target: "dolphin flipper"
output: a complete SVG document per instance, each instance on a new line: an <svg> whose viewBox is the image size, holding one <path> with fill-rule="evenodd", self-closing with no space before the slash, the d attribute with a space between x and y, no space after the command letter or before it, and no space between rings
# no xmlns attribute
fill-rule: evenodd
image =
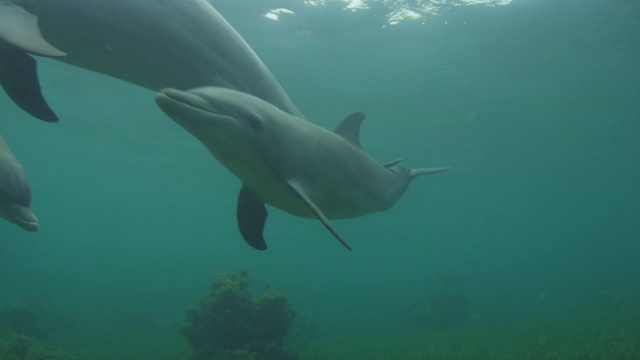
<svg viewBox="0 0 640 360"><path fill-rule="evenodd" d="M260 199L258 199L254 192L244 186L240 190L237 207L237 219L240 232L245 241L254 248L258 250L266 250L267 246L263 236L264 225L268 214L264 204Z"/></svg>
<svg viewBox="0 0 640 360"><path fill-rule="evenodd" d="M49 106L42 95L36 69L37 65L35 60L25 52L10 45L0 42L0 84L4 89L10 98L21 108L31 115L44 121L50 122L54 122L58 121L58 117Z"/></svg>
<svg viewBox="0 0 640 360"><path fill-rule="evenodd" d="M302 188L296 181L292 180L288 180L287 183L291 188L308 207L312 212L323 224L336 238L339 241L349 250L352 250L348 243L344 239L337 231L329 221L327 217L324 214L317 206L307 195Z"/></svg>

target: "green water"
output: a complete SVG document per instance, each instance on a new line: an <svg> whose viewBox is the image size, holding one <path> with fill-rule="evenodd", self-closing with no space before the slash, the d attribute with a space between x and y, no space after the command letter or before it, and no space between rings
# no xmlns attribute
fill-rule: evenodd
<svg viewBox="0 0 640 360"><path fill-rule="evenodd" d="M640 359L640 166L640 7L636 1L558 0L514 0L509 6L457 6L421 21L387 25L380 2L369 10L351 13L336 6L312 8L293 2L219 1L213 3L258 53L308 119L330 129L352 110L367 113L361 136L363 147L382 163L401 157L407 167L453 166L449 172L417 179L397 205L385 212L333 223L354 248L348 253L318 221L297 218L271 208L265 232L269 251L257 252L243 242L235 225L235 204L240 183L195 140L157 109L150 91L53 61L41 60L39 69L44 94L61 119L59 124L45 124L27 116L0 93L0 130L29 175L40 231L32 234L6 222L0 222L0 310L27 303L43 329L33 342L62 353L64 359L187 359L191 349L178 331L187 308L206 295L215 272L248 269L251 288L257 295L267 286L282 287L299 316L287 345L305 359ZM436 327L427 315L436 300L453 292L465 298L458 310L464 319ZM297 12L274 23L260 15L282 5ZM0 351L11 340L13 330L0 319Z"/></svg>

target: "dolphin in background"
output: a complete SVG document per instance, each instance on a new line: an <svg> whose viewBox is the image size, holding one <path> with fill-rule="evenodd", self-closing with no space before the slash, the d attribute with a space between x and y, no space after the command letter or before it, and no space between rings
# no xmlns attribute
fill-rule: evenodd
<svg viewBox="0 0 640 360"><path fill-rule="evenodd" d="M31 194L29 183L27 177L21 164L16 158L1 135L0 136L0 216L30 232L36 231L39 226L38 220L30 208Z"/></svg>
<svg viewBox="0 0 640 360"><path fill-rule="evenodd" d="M53 122L59 119L42 96L36 70L36 62L30 55L50 57L77 66L114 77L156 91L166 87L188 89L204 86L227 87L256 96L293 115L302 116L270 71L231 25L205 0L0 0L0 83L14 102L33 116L45 121Z"/></svg>
<svg viewBox="0 0 640 360"><path fill-rule="evenodd" d="M365 117L361 112L348 115L332 132L305 120L289 114L254 96L225 88L205 87L187 91L164 89L156 95L156 102L164 112L203 143L210 153L242 181L237 208L237 221L242 236L252 247L261 250L268 248L262 235L267 214L265 203L300 217L318 218L331 233L346 247L351 248L328 220L350 218L388 209L399 200L412 180L419 176L445 171L449 168L409 169L398 166L400 159L384 164L378 163L361 149L359 137L360 126Z"/></svg>

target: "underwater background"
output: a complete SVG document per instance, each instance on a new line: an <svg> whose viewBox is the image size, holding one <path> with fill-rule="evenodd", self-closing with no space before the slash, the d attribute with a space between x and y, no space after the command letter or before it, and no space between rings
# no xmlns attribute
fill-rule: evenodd
<svg viewBox="0 0 640 360"><path fill-rule="evenodd" d="M264 233L270 249L256 252L241 239L234 216L240 182L208 153L202 145L158 109L149 90L47 59L39 59L39 73L45 96L62 121L49 125L28 116L0 93L0 131L25 168L32 186L32 206L41 223L39 231L31 234L5 221L0 221L0 350L8 354L16 341L25 341L45 354L13 357L28 359L188 359L192 350L180 330L188 308L207 295L215 273L248 270L249 290L257 296L268 288L281 288L297 314L286 347L303 359L640 359L640 4L634 0L522 0L487 2L370 1L365 9L346 8L348 1L215 0L213 4L255 50L308 119L330 130L348 113L362 110L367 116L360 135L364 149L382 163L401 157L407 167L453 166L448 172L416 179L401 200L388 211L333 223L354 248L347 252L317 220L301 219L272 208ZM284 7L289 12L269 12Z"/></svg>

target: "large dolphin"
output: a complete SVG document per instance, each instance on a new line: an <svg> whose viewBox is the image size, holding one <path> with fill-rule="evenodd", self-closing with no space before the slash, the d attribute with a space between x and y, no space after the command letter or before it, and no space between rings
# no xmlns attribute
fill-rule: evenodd
<svg viewBox="0 0 640 360"><path fill-rule="evenodd" d="M205 87L187 91L164 89L156 95L156 101L163 111L203 143L212 154L242 181L237 208L237 220L243 238L256 249L263 250L267 247L262 233L267 215L265 203L300 217L317 217L345 247L350 248L328 219L351 218L390 208L404 193L412 179L418 176L445 171L447 167L424 169L409 169L398 166L399 160L381 165L361 149L359 138L360 125L364 119L363 113L355 113L348 116L331 132L303 119L293 116L254 96L229 89L214 87Z"/></svg>
<svg viewBox="0 0 640 360"><path fill-rule="evenodd" d="M0 217L4 218L20 226L26 230L32 232L37 230L39 226L38 220L30 208L31 194L28 180L23 168L10 149L0 134Z"/></svg>
<svg viewBox="0 0 640 360"><path fill-rule="evenodd" d="M51 122L59 120L42 96L36 71L36 62L30 55L51 57L70 64L108 75L157 91L165 87L188 89L203 86L227 87L254 95L291 114L301 115L269 70L242 38L207 0L0 0L0 83L14 102L35 117Z"/></svg>

